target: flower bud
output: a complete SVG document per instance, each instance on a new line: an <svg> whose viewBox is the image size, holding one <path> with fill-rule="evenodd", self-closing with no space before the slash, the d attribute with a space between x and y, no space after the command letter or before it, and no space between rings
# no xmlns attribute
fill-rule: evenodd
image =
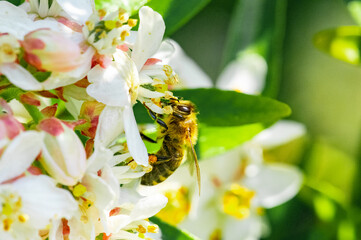
<svg viewBox="0 0 361 240"><path fill-rule="evenodd" d="M76 184L83 176L86 169L86 154L82 143L74 131L59 120L55 118L50 118L42 120L38 127L45 132L44 143L42 150L42 156L40 160L46 171L57 181L62 184L71 186Z"/></svg>
<svg viewBox="0 0 361 240"><path fill-rule="evenodd" d="M12 111L9 106L4 99L0 99L0 140L5 139L3 138L11 139L15 138L20 132L24 131L24 128L22 124L18 121L17 121L13 115Z"/></svg>
<svg viewBox="0 0 361 240"><path fill-rule="evenodd" d="M24 38L23 45L25 52L25 60L40 70L60 72L68 72L73 70L80 66L82 62L81 59L81 50L78 44L60 33L46 29L41 29L28 33Z"/></svg>

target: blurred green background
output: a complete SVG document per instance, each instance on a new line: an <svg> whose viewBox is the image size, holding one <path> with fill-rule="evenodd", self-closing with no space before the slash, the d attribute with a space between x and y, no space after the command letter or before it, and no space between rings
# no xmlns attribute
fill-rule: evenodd
<svg viewBox="0 0 361 240"><path fill-rule="evenodd" d="M278 30L281 37L277 43L282 51L278 59L279 78L278 89L270 95L290 105L293 111L290 119L304 123L308 130L308 137L302 145L304 152L298 161L290 157L296 150L282 154L282 149L271 152L282 161L292 161L304 169L306 176L305 185L298 196L288 203L267 212L271 225L271 234L264 239L361 239L361 235L358 231L361 227L361 190L359 172L361 129L361 68L339 61L316 49L312 41L314 35L322 30L345 25L356 25L347 9L344 1L338 0L285 0L283 1L271 1L275 6L268 6L261 10L249 11L248 16L243 18L243 22L236 23L240 27L247 28L243 32L250 35L243 35L242 39L252 36L255 31L252 18L265 18L265 12L274 12L279 25L285 24ZM193 18L170 36L180 44L188 55L194 59L211 78L215 82L225 65L225 56L232 26L232 19L236 18L237 6L242 4L250 9L261 9L266 5L266 1L251 1L213 0ZM298 147L294 143L287 148Z"/></svg>

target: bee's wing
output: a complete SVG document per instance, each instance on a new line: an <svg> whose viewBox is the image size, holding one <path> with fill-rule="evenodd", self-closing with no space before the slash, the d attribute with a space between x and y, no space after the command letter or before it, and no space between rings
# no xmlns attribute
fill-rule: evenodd
<svg viewBox="0 0 361 240"><path fill-rule="evenodd" d="M201 181L200 170L196 153L191 139L190 132L188 132L188 139L190 144L190 148L192 149L188 149L188 154L187 159L194 162L194 166L192 163L193 162L189 162L189 164L191 175L193 175L194 169L193 165L194 167L195 166L197 178L198 187L199 191L199 195L200 195L201 187Z"/></svg>

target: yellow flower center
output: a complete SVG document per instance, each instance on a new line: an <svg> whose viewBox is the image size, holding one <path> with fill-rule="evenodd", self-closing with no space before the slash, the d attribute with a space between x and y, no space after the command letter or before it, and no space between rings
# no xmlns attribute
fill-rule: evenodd
<svg viewBox="0 0 361 240"><path fill-rule="evenodd" d="M17 56L20 52L20 45L16 38L11 35L0 35L0 64L3 63L11 63L16 61L17 57Z"/></svg>
<svg viewBox="0 0 361 240"><path fill-rule="evenodd" d="M180 189L174 190L170 190L166 192L165 191L165 195L168 199L168 202L165 208L164 208L156 215L164 221L171 224L176 225L183 221L189 212L190 208L189 192L187 188L183 187L178 188Z"/></svg>
<svg viewBox="0 0 361 240"><path fill-rule="evenodd" d="M227 190L223 196L223 212L234 217L238 219L244 219L250 216L250 211L251 201L255 195L255 192L237 184L232 184L229 190Z"/></svg>
<svg viewBox="0 0 361 240"><path fill-rule="evenodd" d="M85 29L84 33L89 42L93 47L97 49L99 53L104 54L109 54L115 52L115 47L122 44L126 37L130 35L130 29L136 25L136 19L129 19L129 14L125 12L122 8L115 12L108 14L103 8L96 13L91 16L86 22L84 27Z"/></svg>
<svg viewBox="0 0 361 240"><path fill-rule="evenodd" d="M20 196L19 196L15 194L11 193L9 194L5 194L1 196L0 197L2 208L0 212L0 221L1 221L3 225L2 227L4 231L8 231L12 229L11 228L12 224L16 221L23 223L27 222L29 216L21 212L22 205L22 201Z"/></svg>

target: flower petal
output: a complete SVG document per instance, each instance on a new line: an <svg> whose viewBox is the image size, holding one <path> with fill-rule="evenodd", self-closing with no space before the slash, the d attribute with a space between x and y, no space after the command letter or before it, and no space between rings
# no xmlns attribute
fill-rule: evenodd
<svg viewBox="0 0 361 240"><path fill-rule="evenodd" d="M258 202L258 204L266 208L271 208L279 205L287 201L296 195L302 185L302 181L303 177L301 172L295 167L284 164L271 164L262 166L259 170L259 174L253 177L245 178L243 182L246 187L256 192L256 199Z"/></svg>
<svg viewBox="0 0 361 240"><path fill-rule="evenodd" d="M157 213L163 208L166 206L168 199L164 196L161 194L153 194L155 195L148 196L141 199L137 202L133 209L133 210L130 215L130 216L133 222L134 221L145 219L155 215Z"/></svg>
<svg viewBox="0 0 361 240"><path fill-rule="evenodd" d="M101 113L99 117L99 120L96 132L94 143L95 148L104 147L106 147L120 135L124 130L123 119L123 108L119 107L114 107L106 106Z"/></svg>
<svg viewBox="0 0 361 240"><path fill-rule="evenodd" d="M94 174L86 174L82 180L81 182L86 186L88 192L94 193L96 198L94 203L96 207L97 207L99 211L103 211L107 209L114 202L116 198L115 191L100 177Z"/></svg>
<svg viewBox="0 0 361 240"><path fill-rule="evenodd" d="M41 133L34 131L28 131L20 133L13 141L12 140L1 157L0 164L0 182L13 178L23 173L31 164L35 159L40 152L42 144L43 139L43 135Z"/></svg>
<svg viewBox="0 0 361 240"><path fill-rule="evenodd" d="M240 58L230 63L224 70L221 74L216 84L218 88L229 90L237 90L249 94L259 94L263 89L265 84L265 80L267 71L267 64L263 57L257 54L246 54Z"/></svg>
<svg viewBox="0 0 361 240"><path fill-rule="evenodd" d="M306 129L304 125L300 123L294 121L286 120L279 121L271 127L263 131L257 135L253 139L253 141L258 143L265 149L270 149L284 144L305 135Z"/></svg>
<svg viewBox="0 0 361 240"><path fill-rule="evenodd" d="M95 11L94 2L95 1L87 0L76 0L78 1L70 0L57 0L58 3L67 14L68 14L75 20L82 24L84 24L91 14Z"/></svg>
<svg viewBox="0 0 361 240"><path fill-rule="evenodd" d="M178 43L170 39L166 41L168 41L174 46L175 50L173 54L170 58L168 63L179 76L180 82L180 87L195 88L208 87L212 87L213 85L211 80L208 76L198 65L198 64L185 54L183 50Z"/></svg>
<svg viewBox="0 0 361 240"><path fill-rule="evenodd" d="M0 72L6 76L12 84L24 90L42 90L43 88L42 86L28 71L18 64L14 63L10 63L12 64L2 64L0 67Z"/></svg>
<svg viewBox="0 0 361 240"><path fill-rule="evenodd" d="M133 108L129 106L125 106L127 107L124 107L123 119L124 123L124 128L126 136L128 148L130 153L136 162L141 165L147 166L149 165L148 158L148 153L144 143L141 138L137 124L134 115Z"/></svg>
<svg viewBox="0 0 361 240"><path fill-rule="evenodd" d="M29 215L29 221L31 224L39 229L44 228L52 218L59 219L63 217L70 219L78 208L77 203L68 191L56 187L56 183L50 177L43 175L39 176L30 176L20 179L12 184L14 189L16 189L18 193L22 198L23 204L23 212Z"/></svg>
<svg viewBox="0 0 361 240"><path fill-rule="evenodd" d="M239 220L232 218L228 217L224 223L224 227L222 233L222 239L229 240L253 240L260 239L262 235L262 221L261 217L257 216L251 216L248 218L243 220Z"/></svg>
<svg viewBox="0 0 361 240"><path fill-rule="evenodd" d="M124 77L125 72L120 72L113 64L104 69L98 65L89 71L88 75L88 79L92 84L87 87L87 93L98 101L110 106L124 106L130 103L129 90L127 83Z"/></svg>
<svg viewBox="0 0 361 240"><path fill-rule="evenodd" d="M24 10L6 1L0 1L0 23L1 21L0 29L0 33L9 33L17 37L18 39L22 40L25 34L32 30L30 27L32 26L33 22L28 16Z"/></svg>
<svg viewBox="0 0 361 240"><path fill-rule="evenodd" d="M147 59L156 53L160 46L164 33L165 29L165 25L161 15L150 8L145 6L140 9L139 13L140 23L138 32L136 42L133 49L132 55L132 59L135 63L137 67L138 71L142 68Z"/></svg>

